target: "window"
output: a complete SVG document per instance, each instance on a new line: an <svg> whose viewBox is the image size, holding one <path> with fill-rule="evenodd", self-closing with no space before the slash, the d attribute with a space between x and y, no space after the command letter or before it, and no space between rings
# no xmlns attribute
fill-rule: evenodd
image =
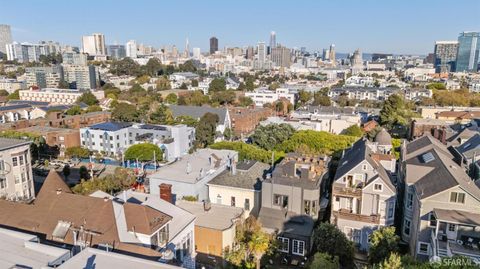
<svg viewBox="0 0 480 269"><path fill-rule="evenodd" d="M409 235L410 233L410 229L411 221L407 219L405 219L404 222L404 229L403 231L405 235Z"/></svg>
<svg viewBox="0 0 480 269"><path fill-rule="evenodd" d="M429 253L429 243L421 242L419 242L418 252L419 254L423 254L428 255Z"/></svg>
<svg viewBox="0 0 480 269"><path fill-rule="evenodd" d="M119 135L117 135L116 137L117 141L119 139Z"/></svg>
<svg viewBox="0 0 480 269"><path fill-rule="evenodd" d="M12 163L14 167L17 166L18 166L18 158L17 157L13 157L12 159Z"/></svg>
<svg viewBox="0 0 480 269"><path fill-rule="evenodd" d="M280 206L285 208L288 207L288 196L275 194L274 197L274 205Z"/></svg>
<svg viewBox="0 0 480 269"><path fill-rule="evenodd" d="M235 204L235 198L233 195L231 198L231 206L234 207L235 207L236 202Z"/></svg>
<svg viewBox="0 0 480 269"><path fill-rule="evenodd" d="M217 204L222 204L222 197L219 193L217 196Z"/></svg>
<svg viewBox="0 0 480 269"><path fill-rule="evenodd" d="M5 171L5 165L4 160L0 160L0 171Z"/></svg>
<svg viewBox="0 0 480 269"><path fill-rule="evenodd" d="M456 226L457 225L453 224L450 223L448 227L448 231L453 232L455 232L456 228Z"/></svg>
<svg viewBox="0 0 480 269"><path fill-rule="evenodd" d="M18 175L13 176L15 177L15 184L16 184L20 183L20 179Z"/></svg>
<svg viewBox="0 0 480 269"><path fill-rule="evenodd" d="M465 193L453 192L451 192L450 197L450 202L455 203L462 203L462 205L465 201Z"/></svg>
<svg viewBox="0 0 480 269"><path fill-rule="evenodd" d="M435 216L433 213L430 213L429 218L429 226L434 227L436 227L437 223Z"/></svg>
<svg viewBox="0 0 480 269"><path fill-rule="evenodd" d="M361 230L355 229L353 231L352 241L358 244L360 243L361 235Z"/></svg>
<svg viewBox="0 0 480 269"><path fill-rule="evenodd" d="M246 200L245 198L244 209L248 211L249 209L250 211L250 200L247 198Z"/></svg>
<svg viewBox="0 0 480 269"><path fill-rule="evenodd" d="M279 245L278 250L282 252L288 253L289 251L289 239L284 237L277 237Z"/></svg>
<svg viewBox="0 0 480 269"><path fill-rule="evenodd" d="M381 184L374 184L374 190L377 191L382 191L383 189L383 185Z"/></svg>
<svg viewBox="0 0 480 269"><path fill-rule="evenodd" d="M293 240L292 253L298 255L302 256L304 255L305 247L305 242L300 240Z"/></svg>
<svg viewBox="0 0 480 269"><path fill-rule="evenodd" d="M311 212L310 205L311 202L308 200L304 200L304 210L305 214L310 215Z"/></svg>
<svg viewBox="0 0 480 269"><path fill-rule="evenodd" d="M317 214L317 201L312 201L311 211L312 216L316 216Z"/></svg>
<svg viewBox="0 0 480 269"><path fill-rule="evenodd" d="M362 169L365 170L367 170L367 165L365 164L364 163Z"/></svg>
<svg viewBox="0 0 480 269"><path fill-rule="evenodd" d="M113 136L110 136L109 138L112 142L113 140Z"/></svg>
<svg viewBox="0 0 480 269"><path fill-rule="evenodd" d="M21 179L22 183L26 181L26 178L25 173L21 173Z"/></svg>
<svg viewBox="0 0 480 269"><path fill-rule="evenodd" d="M20 165L23 165L24 163L24 156L19 156L18 159L19 157L19 161Z"/></svg>
<svg viewBox="0 0 480 269"><path fill-rule="evenodd" d="M409 192L408 194L407 192L407 199L406 206L408 209L412 209L413 203L413 194Z"/></svg>
<svg viewBox="0 0 480 269"><path fill-rule="evenodd" d="M7 183L6 178L0 178L0 189L3 189L7 187Z"/></svg>
<svg viewBox="0 0 480 269"><path fill-rule="evenodd" d="M392 201L388 203L388 210L387 217L388 219L392 219L394 216L394 212L395 202Z"/></svg>
<svg viewBox="0 0 480 269"><path fill-rule="evenodd" d="M103 139L103 135L98 136L101 138L99 139Z"/></svg>

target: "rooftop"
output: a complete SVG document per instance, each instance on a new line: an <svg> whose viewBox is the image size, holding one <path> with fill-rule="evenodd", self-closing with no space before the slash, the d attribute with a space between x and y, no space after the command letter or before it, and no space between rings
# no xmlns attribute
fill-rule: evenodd
<svg viewBox="0 0 480 269"><path fill-rule="evenodd" d="M242 208L234 207L223 205L211 203L208 212L204 207L204 203L200 202L192 202L181 200L176 203L180 207L196 216L195 226L198 226L222 231L228 229L234 225L237 220L241 218L244 212Z"/></svg>
<svg viewBox="0 0 480 269"><path fill-rule="evenodd" d="M26 145L28 145L32 142L30 141L29 141L18 139L4 138L0 137L0 150L5 150L21 146Z"/></svg>
<svg viewBox="0 0 480 269"><path fill-rule="evenodd" d="M259 214L259 220L262 224L262 228L269 230L269 232L273 232L286 233L291 235L310 236L312 234L315 222L310 216L304 215L298 215L293 212L277 209L262 207Z"/></svg>
<svg viewBox="0 0 480 269"><path fill-rule="evenodd" d="M64 269L75 268L92 269L99 268L131 269L131 268L154 269L175 269L180 267L169 265L154 261L151 261L134 257L111 252L107 252L102 250L90 248L86 248L81 252L70 259L58 268Z"/></svg>
<svg viewBox="0 0 480 269"><path fill-rule="evenodd" d="M270 169L270 165L255 161L247 161L249 160L237 163L236 168L236 173L233 175L231 171L227 170L209 182L209 185L217 185L259 191L261 188L261 183L266 173Z"/></svg>
<svg viewBox="0 0 480 269"><path fill-rule="evenodd" d="M116 131L132 126L132 123L119 122L109 121L111 122L106 122L93 125L88 127L90 129L95 130L112 131Z"/></svg>
<svg viewBox="0 0 480 269"><path fill-rule="evenodd" d="M237 159L238 153L231 150L216 150L207 148L205 149L201 149L191 154L185 156L170 165L161 167L157 172L149 176L152 179L162 179L174 181L190 183L194 184L200 179L218 172L219 169L224 169L231 158Z"/></svg>
<svg viewBox="0 0 480 269"><path fill-rule="evenodd" d="M0 256L0 268L21 268L14 266L22 265L22 268L47 268L48 265L64 255L69 254L69 250L38 243L38 239L37 236L6 229L0 228L0 252L2 253Z"/></svg>
<svg viewBox="0 0 480 269"><path fill-rule="evenodd" d="M469 224L475 226L480 226L480 214L465 211L457 210L451 210L434 208L433 211L438 221L445 221L450 223L463 224Z"/></svg>
<svg viewBox="0 0 480 269"><path fill-rule="evenodd" d="M185 116L189 116L193 118L194 119L199 119L204 115L207 113L212 113L218 115L219 119L219 123L221 124L226 121L225 120L227 113L228 110L225 108L215 108L207 106L192 106L174 105L170 105L169 107L174 117Z"/></svg>

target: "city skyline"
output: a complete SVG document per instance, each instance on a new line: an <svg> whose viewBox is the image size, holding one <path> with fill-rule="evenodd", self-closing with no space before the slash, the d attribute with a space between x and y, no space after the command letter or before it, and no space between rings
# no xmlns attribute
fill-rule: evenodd
<svg viewBox="0 0 480 269"><path fill-rule="evenodd" d="M34 10L24 9L29 1L18 3L9 1L2 4L8 10L13 11L3 15L1 23L11 25L13 41L36 43L41 40L50 40L81 47L81 37L96 32L105 34L106 44L124 44L130 40L158 47L166 45L175 45L182 51L187 37L191 48L200 47L203 53L209 51L209 38L213 36L218 38L218 48L254 46L259 42L269 43L269 35L273 30L276 34L276 43L289 47L306 47L308 51L320 51L334 43L338 52L353 52L357 47L367 53L378 52L400 54L420 54L424 55L433 52L435 40L456 40L462 31L478 31L480 24L476 18L476 11L480 10L480 2L456 1L454 5L437 5L432 1L387 3L344 1L340 4L327 2L319 3L311 3L307 1L296 3L301 8L297 11L277 5L271 5L269 1L255 4L255 9L251 9L249 4L236 5L229 3L225 5L197 3L193 1L187 1L181 5L169 2L162 3L136 2L137 9L126 6L114 5L113 1L102 1L95 6L98 16L73 16L68 11L71 7L60 1L49 1ZM438 14L463 14L454 24L448 24L438 27ZM87 15L93 11L87 1L85 5L75 7L75 13ZM56 16L44 16L48 12L53 12ZM126 19L128 15L136 18L134 20ZM110 12L101 13L102 8ZM146 5L150 8L139 8Z"/></svg>

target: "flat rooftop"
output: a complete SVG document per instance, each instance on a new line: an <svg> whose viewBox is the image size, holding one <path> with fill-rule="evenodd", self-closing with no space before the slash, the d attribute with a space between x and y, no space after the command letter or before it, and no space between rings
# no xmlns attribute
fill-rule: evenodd
<svg viewBox="0 0 480 269"><path fill-rule="evenodd" d="M111 252L107 252L99 249L86 248L81 252L70 259L59 267L57 268L66 269L74 268L93 269L107 268L124 269L138 268L147 269L156 269L160 268L167 269L179 269L180 267L164 264L159 262L142 259L134 257Z"/></svg>
<svg viewBox="0 0 480 269"><path fill-rule="evenodd" d="M206 148L208 149L201 149L191 154L185 156L170 165L162 167L155 173L148 177L152 179L161 179L189 183L195 183L201 178L208 176L216 172L219 168L227 163L229 158L236 156L237 152L230 150L217 150Z"/></svg>
<svg viewBox="0 0 480 269"><path fill-rule="evenodd" d="M228 229L234 225L236 220L240 218L243 214L243 209L241 208L217 204L211 203L208 211L204 209L204 202L193 202L181 200L177 202L177 206L191 213L196 216L195 226L198 226L222 231Z"/></svg>
<svg viewBox="0 0 480 269"><path fill-rule="evenodd" d="M49 263L54 261L70 252L69 250L42 244L36 242L38 236L0 228L0 268L47 268ZM20 265L23 267L14 267Z"/></svg>
<svg viewBox="0 0 480 269"><path fill-rule="evenodd" d="M12 148L14 148L20 146L27 145L31 143L31 141L23 140L19 139L15 139L7 138L0 137L0 150L6 150ZM1 135L1 131L0 133Z"/></svg>

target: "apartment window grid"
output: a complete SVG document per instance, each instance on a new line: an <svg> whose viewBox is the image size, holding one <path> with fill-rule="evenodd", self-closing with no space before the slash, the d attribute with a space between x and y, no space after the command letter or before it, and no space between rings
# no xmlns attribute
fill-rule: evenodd
<svg viewBox="0 0 480 269"><path fill-rule="evenodd" d="M281 237L277 237L279 244L278 250L281 252L288 253L289 251L289 238Z"/></svg>
<svg viewBox="0 0 480 269"><path fill-rule="evenodd" d="M297 255L304 256L305 252L305 242L301 240L293 240L292 247L292 253Z"/></svg>

